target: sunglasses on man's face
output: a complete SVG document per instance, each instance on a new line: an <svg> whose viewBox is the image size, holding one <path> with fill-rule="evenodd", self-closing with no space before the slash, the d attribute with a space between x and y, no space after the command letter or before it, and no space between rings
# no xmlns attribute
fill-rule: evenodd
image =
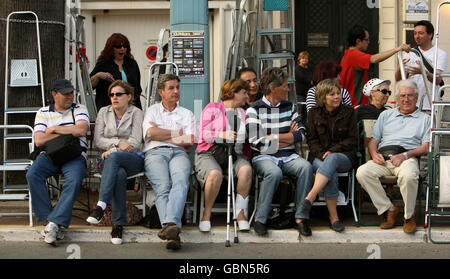
<svg viewBox="0 0 450 279"><path fill-rule="evenodd" d="M123 47L123 48L127 48L130 46L126 44L117 44L119 45L114 45L114 49L115 48L119 49Z"/></svg>
<svg viewBox="0 0 450 279"><path fill-rule="evenodd" d="M391 95L392 92L390 90L384 89L380 90L378 89L373 91L377 91L382 93L386 95L386 94Z"/></svg>
<svg viewBox="0 0 450 279"><path fill-rule="evenodd" d="M111 98L115 96L119 97L128 93L120 92L116 92L118 93L109 93L109 97Z"/></svg>

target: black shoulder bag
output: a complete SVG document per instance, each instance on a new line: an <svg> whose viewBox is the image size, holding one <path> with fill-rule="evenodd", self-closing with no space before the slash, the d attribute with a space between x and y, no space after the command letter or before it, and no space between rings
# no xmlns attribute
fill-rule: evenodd
<svg viewBox="0 0 450 279"><path fill-rule="evenodd" d="M52 164L60 166L78 157L85 149L81 147L79 138L74 136L71 134L64 134L48 141L44 144L42 148L35 148L34 152L30 154L30 159L34 160L42 151L46 152L48 157ZM74 108L72 105L72 114L74 123L75 125Z"/></svg>
<svg viewBox="0 0 450 279"><path fill-rule="evenodd" d="M415 49L419 52L422 60L425 67L429 72L433 74L434 73L434 69L433 68L426 58L425 58L423 54L418 47L417 48L413 48ZM444 86L445 84L442 78L439 86ZM442 90L440 98L441 97L442 97L444 93Z"/></svg>

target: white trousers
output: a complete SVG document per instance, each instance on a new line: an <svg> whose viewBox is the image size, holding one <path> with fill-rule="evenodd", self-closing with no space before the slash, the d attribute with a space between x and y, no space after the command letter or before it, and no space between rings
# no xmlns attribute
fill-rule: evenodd
<svg viewBox="0 0 450 279"><path fill-rule="evenodd" d="M398 177L398 185L405 205L404 208L404 218L409 219L414 215L416 196L417 198L419 171L418 162L416 158L410 158L402 162L402 163L399 167L395 167L389 159L384 165L379 165L371 160L358 168L356 175L357 179L361 185L369 195L374 205L377 209L378 216L382 214L392 206L392 204L380 182L379 177L393 175Z"/></svg>

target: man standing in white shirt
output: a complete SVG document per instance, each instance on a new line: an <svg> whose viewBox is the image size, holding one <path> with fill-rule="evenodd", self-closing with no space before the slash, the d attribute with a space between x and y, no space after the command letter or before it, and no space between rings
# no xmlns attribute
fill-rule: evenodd
<svg viewBox="0 0 450 279"><path fill-rule="evenodd" d="M434 28L431 22L424 20L415 23L414 28L414 39L418 48L427 62L432 68L434 65L434 60L435 46L433 46L432 41L434 34ZM420 58L414 53L410 52L404 55L403 60L407 77L415 81L419 89L419 98L418 105L422 104L422 111L431 111L431 106L426 94L426 90L420 66ZM447 65L447 53L438 47L438 54L436 71L438 72L446 71ZM430 98L432 98L432 88L433 74L429 69L425 69L428 86L430 94ZM438 77L436 79L436 98L439 98L438 94L442 78ZM395 76L396 80L397 81L401 79L400 69L398 69ZM424 66L426 63L424 60Z"/></svg>
<svg viewBox="0 0 450 279"><path fill-rule="evenodd" d="M161 97L162 101L148 108L143 121L145 162L145 172L156 194L156 206L162 227L158 235L162 240L168 240L166 249L177 250L181 247L179 235L182 226L181 219L184 209L187 193L189 189L189 176L191 172L191 164L188 153L195 141L195 118L191 111L178 105L180 94L179 86L180 80L175 74L165 74L158 79L158 92Z"/></svg>

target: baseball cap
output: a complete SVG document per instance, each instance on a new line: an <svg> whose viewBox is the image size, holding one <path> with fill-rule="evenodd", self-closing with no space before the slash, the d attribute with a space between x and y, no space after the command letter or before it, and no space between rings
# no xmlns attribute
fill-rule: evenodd
<svg viewBox="0 0 450 279"><path fill-rule="evenodd" d="M55 80L50 89L52 91L59 92L57 93L65 94L70 93L74 91L74 88L70 81L66 79L57 79L59 80Z"/></svg>
<svg viewBox="0 0 450 279"><path fill-rule="evenodd" d="M391 81L389 80L384 80L376 78L373 78L366 83L363 88L363 94L367 96L370 96L370 91L376 86L382 83L387 83L389 86L391 83Z"/></svg>

